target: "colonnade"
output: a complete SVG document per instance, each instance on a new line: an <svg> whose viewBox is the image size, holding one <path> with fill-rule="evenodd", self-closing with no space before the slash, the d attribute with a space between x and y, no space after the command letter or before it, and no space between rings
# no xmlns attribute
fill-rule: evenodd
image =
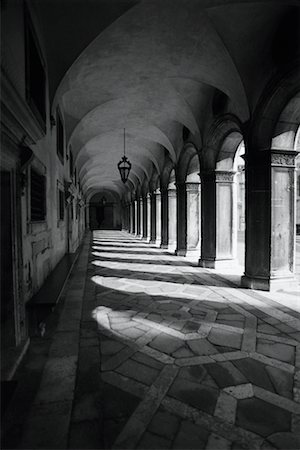
<svg viewBox="0 0 300 450"><path fill-rule="evenodd" d="M199 182L176 182L144 194L137 194L128 202L123 204L123 228L135 236L161 248L167 249L179 256L194 256L201 267L219 269L236 265L237 241L237 190L235 170L202 170L199 175ZM295 266L295 223L294 198L295 152L277 150L266 154L252 155L246 158L246 197L245 272L241 282L245 287L264 290L277 289L293 282Z"/></svg>

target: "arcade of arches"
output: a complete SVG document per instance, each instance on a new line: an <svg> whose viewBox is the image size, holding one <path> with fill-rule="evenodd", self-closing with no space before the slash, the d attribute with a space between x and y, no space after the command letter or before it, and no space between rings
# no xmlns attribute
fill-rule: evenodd
<svg viewBox="0 0 300 450"><path fill-rule="evenodd" d="M1 3L1 322L3 425L3 448L263 448L300 448L299 392L300 348L299 284L300 268L300 39L300 9L298 0L6 0ZM132 165L127 182L122 182L117 166L124 153Z"/></svg>

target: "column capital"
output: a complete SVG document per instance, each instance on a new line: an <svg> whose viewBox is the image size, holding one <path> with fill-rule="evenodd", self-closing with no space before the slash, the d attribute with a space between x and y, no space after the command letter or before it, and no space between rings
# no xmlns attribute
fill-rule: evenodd
<svg viewBox="0 0 300 450"><path fill-rule="evenodd" d="M275 149L271 149L271 165L274 166L278 166L291 167L291 168L295 167L295 159L298 154L298 152L293 150Z"/></svg>
<svg viewBox="0 0 300 450"><path fill-rule="evenodd" d="M217 184L219 182L233 182L234 178L234 176L236 173L236 171L231 171L233 170L228 171L220 170L216 170L215 172L216 180Z"/></svg>
<svg viewBox="0 0 300 450"><path fill-rule="evenodd" d="M177 190L173 188L174 189L168 189L168 197L176 197L177 193Z"/></svg>
<svg viewBox="0 0 300 450"><path fill-rule="evenodd" d="M187 182L186 185L186 190L189 191L193 191L198 192L201 184L200 182Z"/></svg>

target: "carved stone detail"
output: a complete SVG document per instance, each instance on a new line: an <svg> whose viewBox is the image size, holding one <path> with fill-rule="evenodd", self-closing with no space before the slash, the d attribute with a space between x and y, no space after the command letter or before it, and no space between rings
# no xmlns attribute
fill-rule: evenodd
<svg viewBox="0 0 300 450"><path fill-rule="evenodd" d="M295 166L295 162L296 152L288 153L277 153L272 152L271 155L271 163L272 165L287 166L291 166L291 167Z"/></svg>
<svg viewBox="0 0 300 450"><path fill-rule="evenodd" d="M168 197L175 197L177 196L177 192L176 189L168 189Z"/></svg>
<svg viewBox="0 0 300 450"><path fill-rule="evenodd" d="M232 183L234 179L234 175L237 173L233 171L217 171L215 172L216 176L216 182L228 182Z"/></svg>
<svg viewBox="0 0 300 450"><path fill-rule="evenodd" d="M191 182L190 183L186 183L186 190L189 191L199 192L200 187L201 183Z"/></svg>

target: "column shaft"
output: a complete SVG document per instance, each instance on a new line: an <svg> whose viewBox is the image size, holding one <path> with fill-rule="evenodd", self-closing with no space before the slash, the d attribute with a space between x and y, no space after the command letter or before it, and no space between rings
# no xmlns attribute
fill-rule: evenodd
<svg viewBox="0 0 300 450"><path fill-rule="evenodd" d="M161 248L168 248L168 228L169 224L168 209L168 190L166 189L162 189L161 192Z"/></svg>
<svg viewBox="0 0 300 450"><path fill-rule="evenodd" d="M296 152L286 150L268 150L247 153L245 170L246 174L246 248L245 275L242 280L242 285L256 289L271 290L281 288L294 282L295 260L295 213L294 209L295 195L295 160Z"/></svg>
<svg viewBox="0 0 300 450"><path fill-rule="evenodd" d="M160 246L161 244L161 193L155 193L156 203L156 245Z"/></svg>
<svg viewBox="0 0 300 450"><path fill-rule="evenodd" d="M201 205L200 200L200 183L186 183L187 201L187 256L198 256L200 252L200 245L201 229L200 225L201 221L200 209Z"/></svg>
<svg viewBox="0 0 300 450"><path fill-rule="evenodd" d="M151 224L150 241L151 243L155 243L156 241L156 197L155 193L151 193L150 195L151 213Z"/></svg>
<svg viewBox="0 0 300 450"><path fill-rule="evenodd" d="M177 214L177 243L176 254L179 256L185 256L187 249L187 203L186 182L177 184L176 188L177 194L177 208L176 206Z"/></svg>
<svg viewBox="0 0 300 450"><path fill-rule="evenodd" d="M177 200L176 189L168 189L168 247L171 251L175 251L177 244Z"/></svg>

